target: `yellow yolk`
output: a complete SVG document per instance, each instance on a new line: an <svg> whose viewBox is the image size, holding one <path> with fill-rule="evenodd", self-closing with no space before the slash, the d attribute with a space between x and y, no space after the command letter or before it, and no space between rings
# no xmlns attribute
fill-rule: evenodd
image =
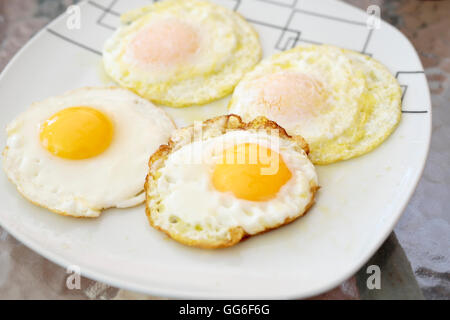
<svg viewBox="0 0 450 320"><path fill-rule="evenodd" d="M292 175L280 154L272 150L256 144L248 143L236 145L224 151L220 162L215 167L212 176L212 181L216 190L223 192L231 192L238 198L253 201L265 201L274 198L283 185L290 179Z"/></svg>
<svg viewBox="0 0 450 320"><path fill-rule="evenodd" d="M113 133L113 125L106 115L99 111L93 108L80 106L81 107L72 107L64 109L56 113L46 121L44 123L41 128L40 139L42 146L54 155L62 158L75 160L84 159L96 156L106 150L112 141Z"/></svg>
<svg viewBox="0 0 450 320"><path fill-rule="evenodd" d="M308 116L317 116L326 106L327 94L321 82L305 74L299 73L276 73L263 78L257 79L256 87L260 88L259 99L261 104L267 109L266 112L273 115L289 117Z"/></svg>
<svg viewBox="0 0 450 320"><path fill-rule="evenodd" d="M141 30L130 43L131 49L135 59L144 64L157 64L170 65L175 64L195 54L199 47L199 37L196 31L190 26L184 23L170 20L154 24Z"/></svg>

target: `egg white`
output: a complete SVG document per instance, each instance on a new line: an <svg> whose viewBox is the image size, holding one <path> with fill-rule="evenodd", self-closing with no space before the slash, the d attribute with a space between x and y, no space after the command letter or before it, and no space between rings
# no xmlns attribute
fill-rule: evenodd
<svg viewBox="0 0 450 320"><path fill-rule="evenodd" d="M245 121L249 121L261 115L275 121L285 128L289 134L303 136L309 144L311 150L310 157L314 164L327 164L351 158L368 152L377 146L391 134L400 120L401 110L401 90L396 80L383 65L372 58L352 51L326 45L300 46L273 56L262 62L246 75L236 88L229 106L229 112L240 115ZM319 81L329 95L325 103L327 107L316 116L306 118L299 114L292 113L287 117L282 117L281 113L267 108L267 100L260 100L261 92L272 84L260 81L274 74L282 74L287 72L304 74Z"/></svg>
<svg viewBox="0 0 450 320"><path fill-rule="evenodd" d="M174 238L180 237L190 239L195 242L202 243L230 237L229 230L238 227L242 227L246 234L252 235L281 225L303 214L312 201L318 181L314 167L303 150L298 150L293 141L264 133L238 130L203 140L195 141L180 148L169 154L162 167L157 173L158 178L156 184L148 189L148 207L156 210L152 217L154 226L163 230L167 230ZM280 154L292 174L291 179L284 185L273 199L259 202L240 199L228 192L218 192L211 183L211 175L215 164L220 160L223 150L240 143L254 143L272 149Z"/></svg>
<svg viewBox="0 0 450 320"><path fill-rule="evenodd" d="M3 167L8 177L16 186L19 192L33 203L61 214L79 217L97 217L103 209L113 207L129 207L141 203L144 199L143 188L148 158L161 144L166 143L175 127L172 121L164 112L147 101L124 89L116 88L83 88L35 103L7 126L7 137L6 147L3 153ZM58 111L73 106L88 106L103 112L114 124L114 135L111 145L98 156L81 160L70 160L57 157L46 150L40 143L40 128L43 123Z"/></svg>
<svg viewBox="0 0 450 320"><path fill-rule="evenodd" d="M352 67L351 61L337 48L328 46L306 46L292 49L273 56L265 60L258 65L249 73L244 78L235 89L229 108L229 112L242 116L244 121L249 121L258 116L264 116L275 121L283 127L291 134L303 136L310 145L312 153L321 145L342 135L358 121L360 108L359 100L365 88L365 81L361 75L356 73ZM280 112L274 111L266 106L268 101L261 99L262 91L273 84L265 80L272 75L297 74L305 74L323 85L323 90L327 96L324 102L325 108L315 116L306 117L289 111L288 116L282 116ZM281 109L287 106L281 105ZM317 110L322 106L318 105Z"/></svg>
<svg viewBox="0 0 450 320"><path fill-rule="evenodd" d="M174 107L179 107L202 104L221 98L230 93L241 78L248 71L261 59L261 48L257 34L249 24L235 12L209 2L196 0L167 0L125 13L121 20L127 24L119 28L105 44L103 52L103 60L106 72L116 81L123 86L156 103ZM199 48L194 56L180 63L169 65L146 64L133 60L133 56L129 54L129 45L139 31L146 27L165 21L175 21L183 23L193 28L199 36L200 40Z"/></svg>

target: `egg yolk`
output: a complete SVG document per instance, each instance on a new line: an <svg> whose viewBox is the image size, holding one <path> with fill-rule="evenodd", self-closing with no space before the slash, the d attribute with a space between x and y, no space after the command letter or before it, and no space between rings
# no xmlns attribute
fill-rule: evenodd
<svg viewBox="0 0 450 320"><path fill-rule="evenodd" d="M257 80L256 87L260 88L259 98L260 104L267 108L266 112L269 114L288 117L296 116L311 117L316 117L325 108L328 95L321 82L305 74L299 73L291 73L286 72L282 73L276 73Z"/></svg>
<svg viewBox="0 0 450 320"><path fill-rule="evenodd" d="M113 124L105 114L93 108L81 106L79 107L72 107L61 110L45 121L41 127L40 136L41 145L54 155L62 158L75 160L84 159L96 156L106 150L112 141L113 133Z"/></svg>
<svg viewBox="0 0 450 320"><path fill-rule="evenodd" d="M216 190L223 192L231 192L238 198L253 201L265 201L275 197L279 190L290 179L292 175L280 154L268 148L252 143L238 144L231 148L224 150L221 161L215 167L212 176L212 182Z"/></svg>
<svg viewBox="0 0 450 320"><path fill-rule="evenodd" d="M170 65L178 63L195 54L199 47L199 37L197 32L192 27L185 23L171 20L155 23L139 31L130 44L133 55L136 60L145 64L157 64Z"/></svg>

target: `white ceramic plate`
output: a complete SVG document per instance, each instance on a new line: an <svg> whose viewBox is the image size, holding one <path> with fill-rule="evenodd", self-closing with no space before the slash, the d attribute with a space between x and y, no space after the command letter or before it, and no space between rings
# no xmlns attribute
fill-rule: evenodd
<svg viewBox="0 0 450 320"><path fill-rule="evenodd" d="M125 210L108 210L97 220L80 220L59 216L31 204L20 196L4 174L0 174L0 222L11 234L38 253L63 266L78 265L85 276L116 286L159 296L194 298L297 298L315 295L336 286L356 272L378 248L392 230L411 196L423 169L429 145L431 122L431 106L426 79L416 52L406 38L393 27L383 22L379 29L371 30L366 27L367 13L348 5L331 0L313 1L278 0L215 0L220 4L235 9L253 23L261 38L265 56L297 44L315 42L332 44L370 54L385 64L399 80L405 90L401 124L391 137L377 149L369 154L352 160L318 168L321 188L316 204L308 215L289 225L261 236L254 237L229 249L208 251L186 247L171 240L148 225L143 206ZM62 15L31 40L4 70L0 80L1 114L0 144L3 149L6 138L3 127L32 102L82 86L108 84L108 80L102 71L100 54L103 43L119 24L118 13L147 4L148 0L94 0L81 3L81 30L67 29L68 14ZM179 125L226 112L226 98L209 106L169 111Z"/></svg>

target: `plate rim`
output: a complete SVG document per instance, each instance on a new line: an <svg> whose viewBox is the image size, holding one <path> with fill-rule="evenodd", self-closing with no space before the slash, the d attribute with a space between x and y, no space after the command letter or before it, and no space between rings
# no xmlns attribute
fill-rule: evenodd
<svg viewBox="0 0 450 320"><path fill-rule="evenodd" d="M394 231L395 226L403 214L413 195L423 174L429 153L431 144L432 130L432 104L431 97L429 94L428 98L429 114L428 129L426 143L426 150L424 154L419 168L409 191L396 216L371 250L367 250L355 264L339 277L336 277L335 280L311 290L306 289L298 293L278 294L272 294L262 293L258 295L252 295L252 299L301 299L315 296L337 287L352 276L370 259L386 240L390 234ZM125 280L121 280L112 276L106 276L90 267L83 266L81 269L81 275L90 279L102 282L117 288L128 290L148 295L172 298L207 299L247 299L251 297L247 294L240 295L239 293L231 295L220 292L211 292L205 295L196 290L189 291L184 289L164 288L154 286L150 287ZM68 259L39 244L13 228L6 227L1 220L0 225L11 235L27 247L52 262L67 270L69 266L74 265ZM67 12L64 11L32 36L14 55L8 62L0 74L0 83L11 68L24 52L46 32L48 28L57 23ZM392 31L398 33L409 45L414 53L423 73L425 73L422 63L415 48L407 37L399 30L394 26L382 19L382 24L392 29ZM336 1L343 5L362 11L361 9L345 2ZM89 0L83 0L76 5L85 6L88 4ZM426 81L426 88L430 93L428 81Z"/></svg>

